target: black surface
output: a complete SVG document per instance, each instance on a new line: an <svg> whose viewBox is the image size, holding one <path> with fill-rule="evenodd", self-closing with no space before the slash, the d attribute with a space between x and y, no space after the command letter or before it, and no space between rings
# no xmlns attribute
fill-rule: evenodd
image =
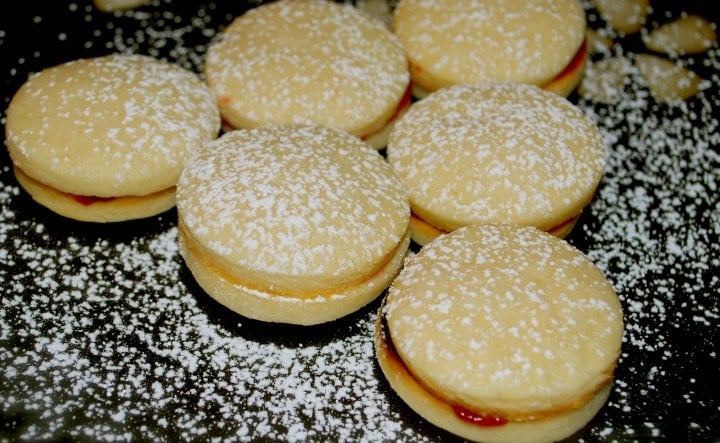
<svg viewBox="0 0 720 443"><path fill-rule="evenodd" d="M16 185L5 150L0 155L0 372L0 440L209 440L222 437L241 440L284 440L449 441L453 438L423 421L403 404L389 389L373 358L371 335L378 302L338 322L310 328L269 325L238 317L212 301L197 287L176 251L175 211L142 221L109 225L92 225L65 220L39 207ZM608 147L608 169L597 195L568 240L582 250L609 276L623 303L627 323L623 350L610 400L590 425L575 436L581 441L645 441L720 442L720 347L718 343L720 271L720 140L718 125L720 51L716 45L706 53L680 59L708 81L707 89L684 104L671 106L655 102L635 70L619 104L600 105L574 95L570 98L598 123ZM243 2L164 1L123 13L100 13L86 1L20 2L0 16L0 50L3 108L29 73L68 60L114 52L139 52L171 60L191 70L200 70L205 47L234 16L249 6ZM683 12L701 12L711 19L709 2L656 1L646 30ZM631 56L643 50L639 36L617 37L609 55ZM588 6L591 27L606 26Z"/></svg>

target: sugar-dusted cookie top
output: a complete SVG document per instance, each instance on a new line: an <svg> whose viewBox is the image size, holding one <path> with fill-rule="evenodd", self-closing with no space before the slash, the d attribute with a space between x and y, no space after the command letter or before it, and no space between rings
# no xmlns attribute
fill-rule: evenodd
<svg viewBox="0 0 720 443"><path fill-rule="evenodd" d="M415 103L397 123L388 141L387 158L392 167L407 187L414 212L435 227L447 231L472 223L506 222L535 226L544 230L550 230L577 216L592 198L603 176L605 161L604 143L596 126L582 111L563 97L535 86L517 83L488 85L458 85L440 90Z"/></svg>
<svg viewBox="0 0 720 443"><path fill-rule="evenodd" d="M584 9L578 0L477 0L463 1L441 0L401 0L396 8L393 22L394 30L405 47L410 63L421 68L422 72L415 72L413 79L429 90L460 83L518 81L541 85L550 81L567 66L584 41L586 25Z"/></svg>
<svg viewBox="0 0 720 443"><path fill-rule="evenodd" d="M233 128L251 128L268 124L316 124L342 129L362 138L381 129L395 113L410 81L407 63L401 44L383 23L349 4L320 0L282 0L255 7L235 19L225 30L221 39L209 48L204 69L208 83L216 95L224 117Z"/></svg>
<svg viewBox="0 0 720 443"><path fill-rule="evenodd" d="M146 56L118 54L71 61L44 70L32 76L14 96L7 111L6 144L14 164L30 177L62 192L84 196L109 197L148 194L173 187L187 158L205 142L216 137L220 128L220 115L212 93L196 74L170 63Z"/></svg>
<svg viewBox="0 0 720 443"><path fill-rule="evenodd" d="M229 132L207 146L184 170L178 183L177 204L180 221L193 241L212 254L218 266L246 285L257 289L290 294L327 291L357 285L385 265L406 235L409 216L409 205L405 189L379 153L355 137L338 130L314 126L270 127Z"/></svg>
<svg viewBox="0 0 720 443"><path fill-rule="evenodd" d="M393 345L407 367L424 386L446 401L483 413L497 414L509 418L532 419L575 408L582 404L610 381L620 350L623 328L623 316L620 301L606 277L586 256L563 240L531 227L504 225L475 225L459 229L428 244L416 255L407 259L405 267L389 289L384 312Z"/></svg>

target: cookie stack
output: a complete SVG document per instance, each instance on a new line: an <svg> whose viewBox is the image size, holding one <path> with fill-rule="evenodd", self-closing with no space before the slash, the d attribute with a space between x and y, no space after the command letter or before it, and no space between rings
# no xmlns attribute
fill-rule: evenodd
<svg viewBox="0 0 720 443"><path fill-rule="evenodd" d="M375 350L380 369L400 398L429 422L466 439L493 442L552 441L568 437L587 423L607 401L620 352L623 324L621 305L609 281L581 252L562 239L575 227L603 178L605 145L594 123L565 98L578 84L587 58L584 11L578 0L480 1L470 2L399 0L390 26L349 4L324 0L280 0L257 6L232 21L217 40L210 42L201 75L146 56L117 54L68 62L39 72L20 88L8 107L6 140L18 182L38 203L63 216L85 222L118 222L152 216L177 207L179 251L194 278L208 295L239 315L271 323L315 325L345 317L383 296L375 331Z"/></svg>

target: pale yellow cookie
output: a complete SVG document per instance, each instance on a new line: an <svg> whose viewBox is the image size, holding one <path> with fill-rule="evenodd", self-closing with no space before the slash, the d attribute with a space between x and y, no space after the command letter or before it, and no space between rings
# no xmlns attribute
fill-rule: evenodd
<svg viewBox="0 0 720 443"><path fill-rule="evenodd" d="M535 228L512 225L472 225L438 238L407 259L404 267L390 288L377 320L375 346L378 363L394 391L417 413L435 425L469 440L492 443L551 442L568 437L588 423L604 404L609 394L622 343L623 317L621 304L609 281L586 256L566 242Z"/></svg>
<svg viewBox="0 0 720 443"><path fill-rule="evenodd" d="M58 214L81 221L112 222L148 217L172 208L175 203L175 183L187 158L205 142L216 138L220 129L220 115L212 93L196 74L169 63L146 56L113 54L102 57L74 60L44 70L30 77L15 94L7 110L6 143L19 184L38 202Z"/></svg>
<svg viewBox="0 0 720 443"><path fill-rule="evenodd" d="M212 297L230 309L247 317L265 321L306 325L327 322L352 313L377 298L397 274L409 247L409 202L403 186L377 151L344 131L316 126L270 126L251 130L231 131L208 145L183 171L177 187L180 252L200 286Z"/></svg>
<svg viewBox="0 0 720 443"><path fill-rule="evenodd" d="M391 124L410 102L408 63L400 43L383 22L348 4L322 0L281 0L256 7L239 16L225 29L221 39L210 46L206 57L204 70L207 81L216 96L227 127L245 129L268 125L316 124L341 129L361 138L376 148L384 147Z"/></svg>
<svg viewBox="0 0 720 443"><path fill-rule="evenodd" d="M579 0L480 0L464 1L442 0L431 1L419 0L400 0L394 13L393 28L403 45L409 60L415 96L422 97L440 88L462 83L493 82L525 82L541 86L567 96L580 81L587 56L585 12Z"/></svg>
<svg viewBox="0 0 720 443"><path fill-rule="evenodd" d="M422 245L444 232L449 232L464 225L480 223L511 223L534 226L562 237L569 233L583 210L592 199L604 173L605 147L598 128L580 109L561 96L532 85L520 83L457 85L439 90L412 105L405 115L398 120L391 134L387 148L387 160L408 189L413 214L412 225L414 241Z"/></svg>

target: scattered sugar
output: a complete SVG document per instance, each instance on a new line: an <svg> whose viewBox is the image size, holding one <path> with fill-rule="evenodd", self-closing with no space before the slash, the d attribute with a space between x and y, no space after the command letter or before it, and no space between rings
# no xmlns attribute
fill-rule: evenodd
<svg viewBox="0 0 720 443"><path fill-rule="evenodd" d="M0 155L0 349L0 439L53 440L69 439L114 441L143 440L283 440L448 441L448 437L423 423L390 393L374 363L371 339L374 312L370 309L328 329L291 330L245 321L212 304L193 284L177 254L172 212L144 224L89 230L39 212L14 182L6 153ZM718 200L719 140L717 119L720 52L715 46L694 65L713 85L685 105L671 108L653 103L635 75L617 105L603 107L581 99L578 104L598 123L609 150L609 163L599 193L569 240L579 245L613 282L625 307L626 331L623 353L610 401L581 441L717 441L720 412L713 387L719 366L717 342L720 278L720 204ZM47 31L41 46L30 46L28 52L10 51L9 45L29 32L0 25L0 49L3 53L4 104L30 71L62 54L114 50L158 54L199 70L206 44L230 19L229 2L210 2L195 9L194 2L173 2L173 9L156 0L152 7L115 14L110 20L75 1L61 6L67 29ZM32 25L33 35L41 35L50 13L41 8L18 26ZM55 8L64 2L46 2L42 8Z"/></svg>
<svg viewBox="0 0 720 443"><path fill-rule="evenodd" d="M720 161L717 109L720 101L718 94L719 51L717 46L691 63L700 76L715 85L688 101L672 106L658 104L651 98L639 72L632 62L635 52L646 52L640 45L629 49L616 45L609 52L598 57L620 57L631 81L623 83L622 99L613 106L599 106L580 96L579 105L598 124L610 149L605 176L591 210L598 217L591 224L580 224L582 233L572 236L579 244L586 244L589 257L608 274L624 303L626 321L625 342L620 365L621 380L616 385L616 395L611 398L610 407L646 419L643 430L639 421L605 430L602 435L614 438L624 435L649 435L653 438L667 438L672 435L684 440L717 440L719 431L711 423L720 419L720 410L713 395L695 386L695 376L710 381L718 376L710 368L718 368L718 348L711 342L718 319L720 207L718 188ZM676 420L677 415L684 417L703 417L704 425ZM681 388L667 388L678 381ZM650 408L655 409L655 416L645 412ZM591 24L598 19L590 13ZM687 401L675 402L681 396Z"/></svg>
<svg viewBox="0 0 720 443"><path fill-rule="evenodd" d="M335 439L395 439L397 415L380 389L381 382L374 367L371 337L374 315L369 311L308 343L281 335L270 341L263 334L274 336L273 326L246 324L210 304L203 294L188 287L187 276L177 255L177 229L168 222L154 232L115 243L74 235L63 238L44 229L30 237L22 232L35 221L19 219L12 213L3 215L3 272L0 277L3 287L12 289L0 312L3 370L2 409L11 415L16 412L43 418L27 428L20 417L16 428L25 439L55 439L67 432L72 438L124 440L130 437L187 439L235 436L244 441L262 436L297 441L331 437Z"/></svg>

